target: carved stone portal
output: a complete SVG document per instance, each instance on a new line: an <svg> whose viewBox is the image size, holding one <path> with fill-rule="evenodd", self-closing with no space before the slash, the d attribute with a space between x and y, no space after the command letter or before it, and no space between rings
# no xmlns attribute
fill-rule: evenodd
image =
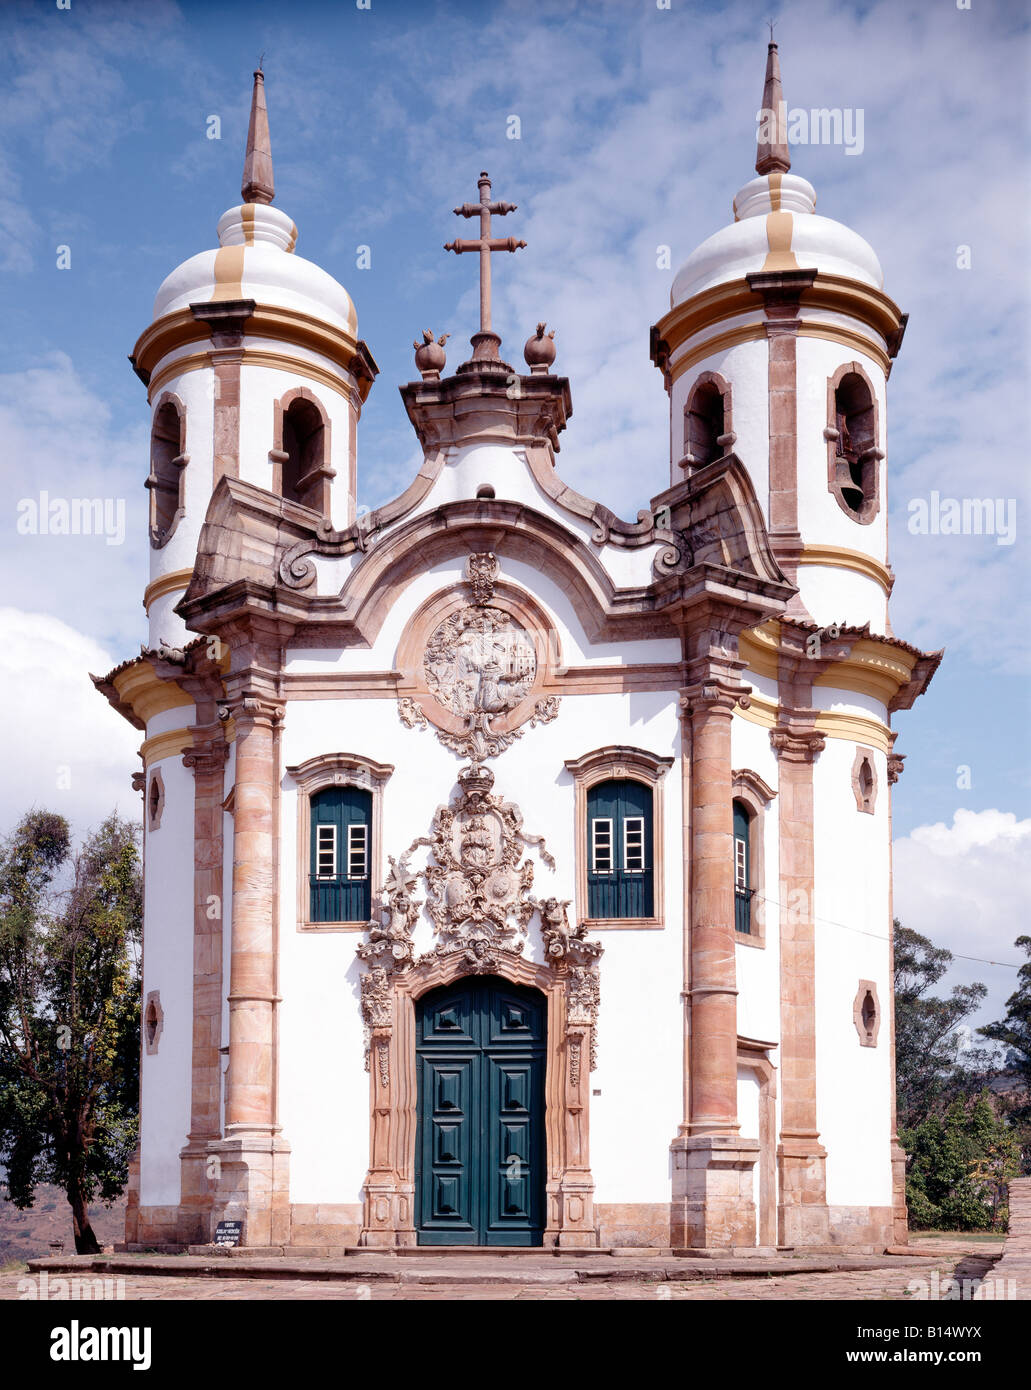
<svg viewBox="0 0 1031 1390"><path fill-rule="evenodd" d="M458 795L436 811L429 836L417 839L399 859L390 858L391 871L382 891L382 922L371 924L356 953L368 967L360 981L372 1115L372 1149L366 1187L362 1245L415 1245L413 1206L416 1132L415 1001L427 990L465 975L491 973L540 990L548 999L546 1106L548 1222L544 1244L587 1247L596 1244L588 1141L589 1071L595 1067L601 944L587 940L583 924L571 929L566 919L567 902L550 898L538 903L532 894L534 865L524 852L532 845L548 867L555 867L542 838L524 831L519 807L493 792L494 774L480 762L461 769ZM435 946L416 956L413 931L423 904L412 895L420 878L427 884L426 907L434 926ZM539 913L546 961L538 965L525 959L524 950L534 912ZM420 871L409 868L410 856L421 846L430 849L428 861Z"/></svg>

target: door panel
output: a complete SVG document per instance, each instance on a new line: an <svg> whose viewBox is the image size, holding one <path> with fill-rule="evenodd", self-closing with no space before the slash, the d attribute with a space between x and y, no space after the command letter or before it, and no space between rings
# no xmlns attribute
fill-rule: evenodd
<svg viewBox="0 0 1031 1390"><path fill-rule="evenodd" d="M417 1005L418 1113L416 1195L419 1244L540 1245L544 1225L545 1161L544 1122L545 1015L543 997L489 976L430 992Z"/></svg>

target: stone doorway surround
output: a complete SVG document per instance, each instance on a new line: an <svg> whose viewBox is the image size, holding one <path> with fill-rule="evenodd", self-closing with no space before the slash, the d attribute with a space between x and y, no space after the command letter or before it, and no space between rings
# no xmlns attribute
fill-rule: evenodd
<svg viewBox="0 0 1031 1390"><path fill-rule="evenodd" d="M589 1249L597 1245L589 1143L590 1073L594 1064L601 945L587 940L584 927L568 927L565 903L552 898L539 902L530 895L534 869L528 858L518 862L527 844L536 844L544 861L552 862L541 839L524 833L518 807L492 792L494 776L484 764L473 763L459 772L460 793L437 811L430 836L417 841L392 866L384 889L386 922L372 923L357 952L368 968L360 979L370 1078L370 1167L365 1181L361 1245L387 1248L417 1245L414 1204L417 1117L416 1002L427 991L467 976L489 974L540 991L546 1002L545 1124L547 1212L543 1246ZM420 877L425 880L438 945L417 959L411 934L422 905L411 896ZM545 960L533 963L522 955L529 922L538 913ZM419 844L430 846L433 860L419 872L408 869L408 857Z"/></svg>

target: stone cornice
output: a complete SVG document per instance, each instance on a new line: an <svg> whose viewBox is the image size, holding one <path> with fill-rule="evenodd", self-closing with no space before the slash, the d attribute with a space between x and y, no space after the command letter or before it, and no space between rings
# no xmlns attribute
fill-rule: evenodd
<svg viewBox="0 0 1031 1390"><path fill-rule="evenodd" d="M844 276L802 270L793 274L809 281L793 287L785 283L791 271L767 276L760 272L707 289L671 309L651 330L651 360L663 372L668 389L681 364L670 365L678 350L709 326L725 320L754 312L758 323L766 297L792 289L799 309L825 310L860 321L885 341L887 351L873 340L862 348L872 356L883 357L888 366L900 347L908 316L882 291ZM734 331L754 336L751 325L742 325ZM832 333L836 325L830 323L816 326Z"/></svg>

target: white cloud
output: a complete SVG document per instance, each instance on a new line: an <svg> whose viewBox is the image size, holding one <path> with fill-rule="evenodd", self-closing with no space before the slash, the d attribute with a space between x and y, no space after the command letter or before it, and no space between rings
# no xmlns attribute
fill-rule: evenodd
<svg viewBox="0 0 1031 1390"><path fill-rule="evenodd" d="M1023 963L1024 956L1012 943L1018 935L1027 932L1027 904L1031 882L1031 819L1020 820L1012 813L992 809L979 812L958 809L950 826L941 822L916 828L910 835L894 843L894 911L903 924L957 955L980 957L980 961L956 960L937 990L943 992L956 983L983 982L990 990L985 1004L972 1021L974 1026L1003 1017L1006 999L1016 987L1016 970L984 961Z"/></svg>
<svg viewBox="0 0 1031 1390"><path fill-rule="evenodd" d="M8 601L21 608L53 612L72 627L131 652L145 634L142 609L126 602L126 594L141 597L147 580L145 479L148 458L146 425L135 415L129 428L115 425L109 405L88 387L67 354L55 351L25 370L0 375L0 525L4 539L0 552L0 584ZM105 536L18 534L19 502L38 498L45 491L50 499L105 499L124 508L125 530L123 544L108 545Z"/></svg>
<svg viewBox="0 0 1031 1390"><path fill-rule="evenodd" d="M135 752L143 735L127 723L93 687L88 673L105 674L117 660L96 642L49 614L0 607L0 684L4 691L6 739L0 809L0 832L8 833L26 811L35 808L53 810L68 818L77 839L116 807L125 816L138 819L141 809L140 796L131 789L131 774L141 766Z"/></svg>

